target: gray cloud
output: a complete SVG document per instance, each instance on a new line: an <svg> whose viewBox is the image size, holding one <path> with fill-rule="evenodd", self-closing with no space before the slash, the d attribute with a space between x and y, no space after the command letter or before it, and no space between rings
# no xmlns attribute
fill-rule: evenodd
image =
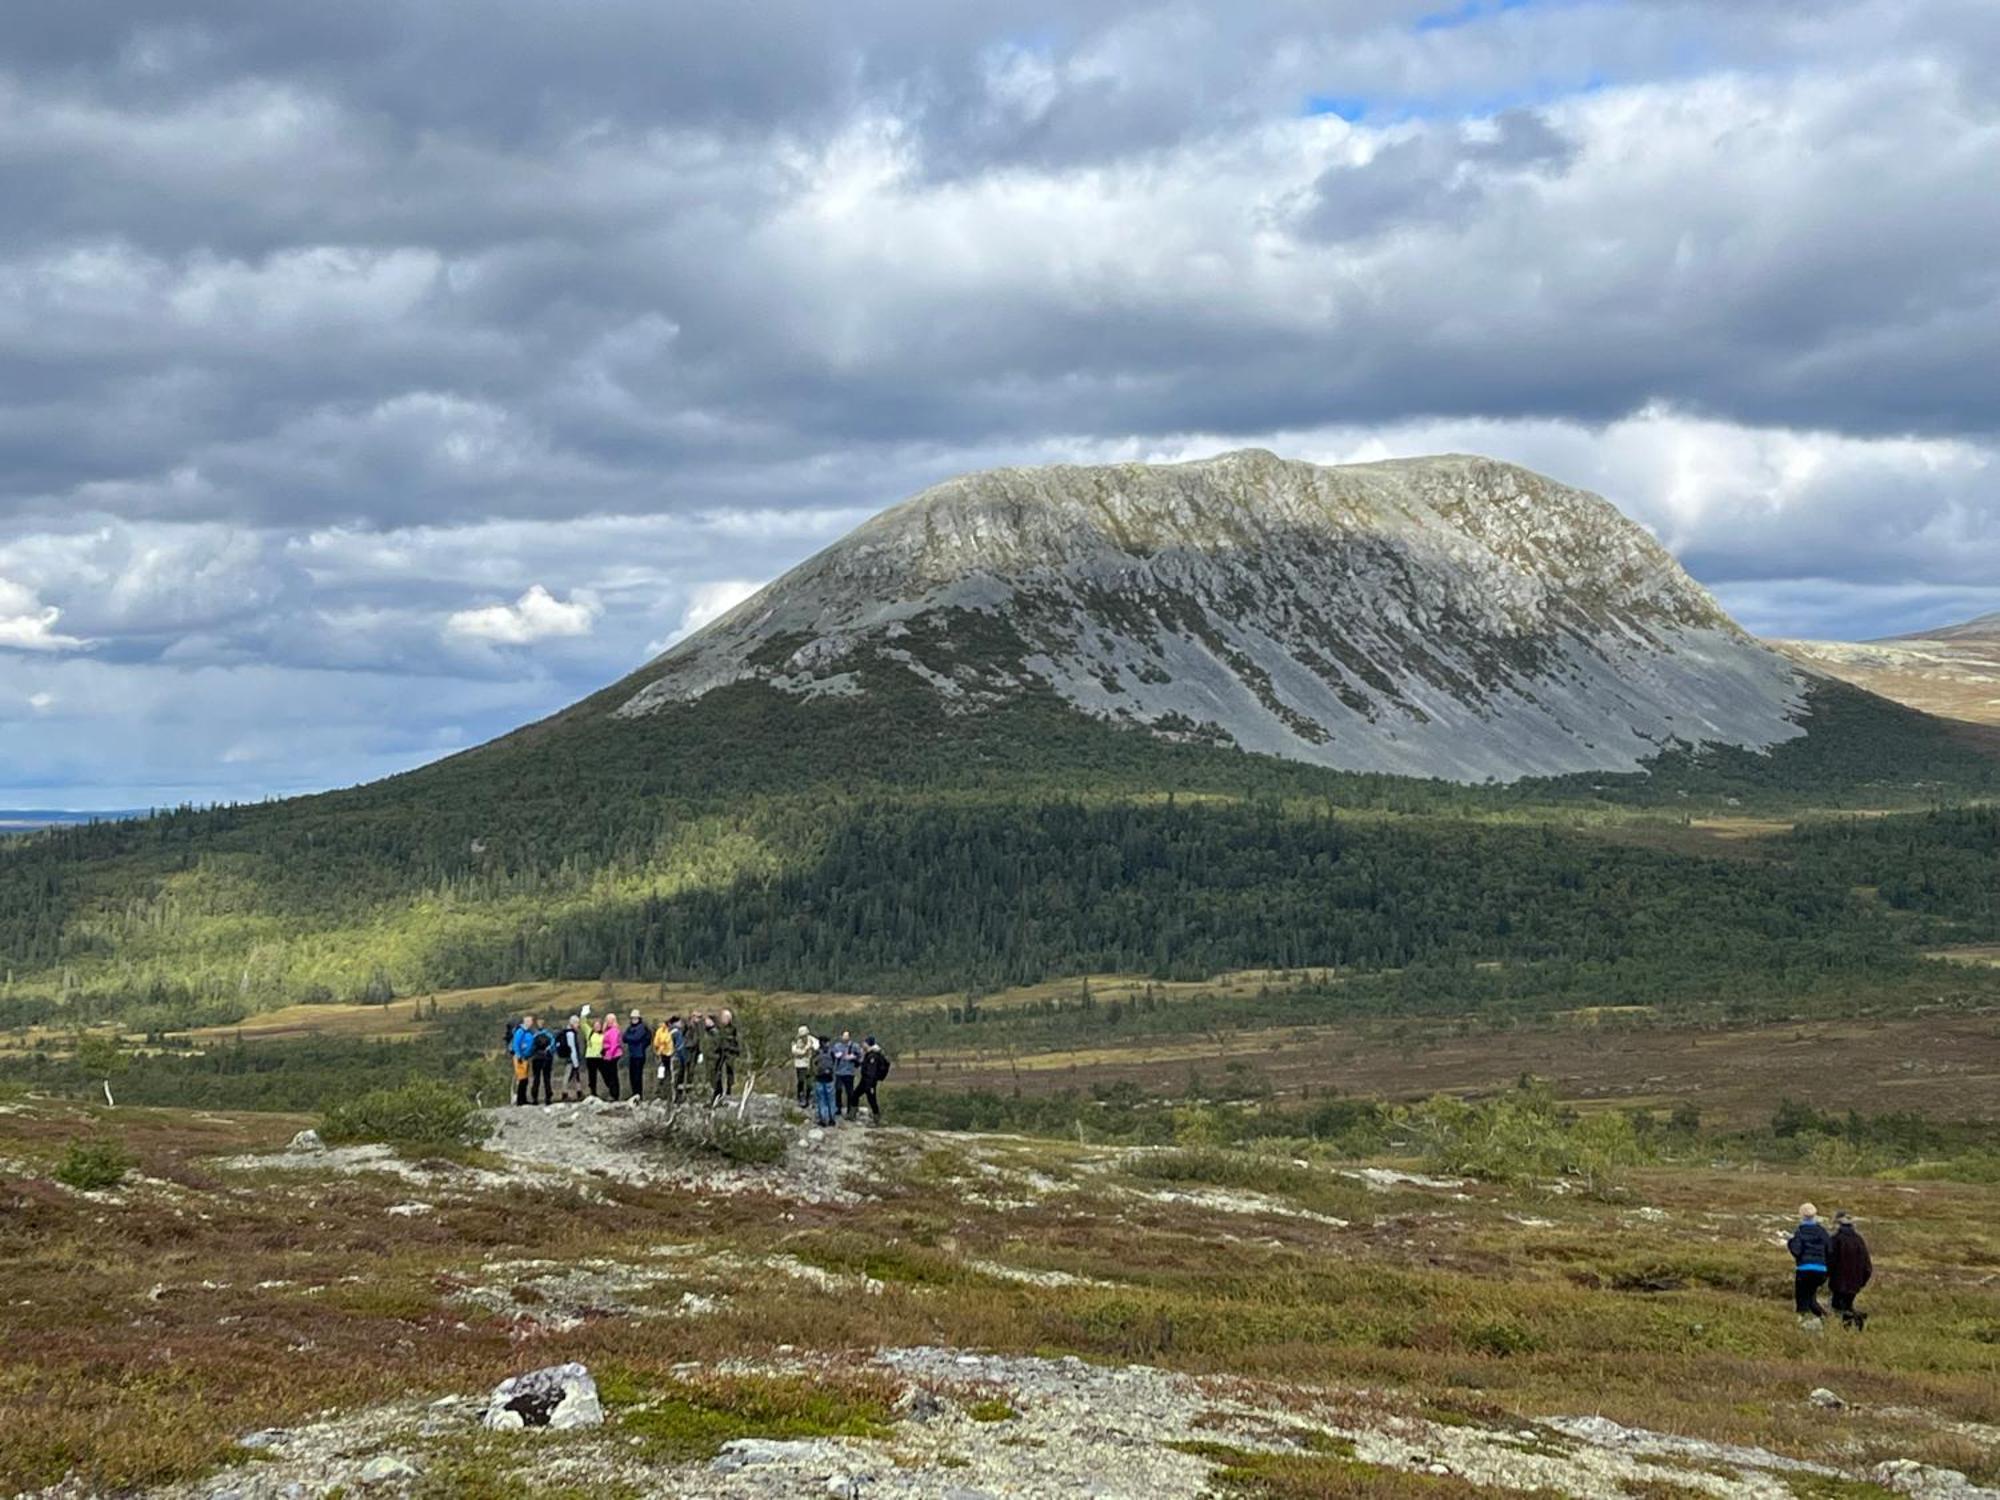
<svg viewBox="0 0 2000 1500"><path fill-rule="evenodd" d="M0 599L30 650L0 638L0 713L58 740L75 703L148 727L171 695L77 686L186 678L225 724L224 694L336 677L461 682L487 715L546 708L623 670L731 586L776 572L857 516L954 471L987 463L1180 452L1289 437L1335 450L1458 435L1604 489L1652 522L1706 578L1782 602L1788 578L1847 585L1870 620L1869 588L1968 589L1994 563L2000 215L2000 17L1976 0L1848 0L1806 9L1774 0L1554 0L1463 11L1427 0L1270 1L1228 9L1146 0L658 6L650 0L313 8L203 0L141 10L100 0L14 5L0 76L0 548ZM248 751L161 728L159 774L179 786L241 784ZM596 600L588 629L449 630L454 615L519 606L537 588L558 606ZM1670 503L1647 467L1724 453Z"/></svg>

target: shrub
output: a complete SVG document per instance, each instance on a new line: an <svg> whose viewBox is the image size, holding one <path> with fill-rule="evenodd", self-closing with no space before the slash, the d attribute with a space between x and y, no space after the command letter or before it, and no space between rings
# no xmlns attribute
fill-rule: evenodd
<svg viewBox="0 0 2000 1500"><path fill-rule="evenodd" d="M469 1098L449 1085L434 1079L418 1078L394 1089L379 1089L327 1109L319 1132L330 1143L377 1142L400 1146L469 1147L481 1144L490 1129Z"/></svg>
<svg viewBox="0 0 2000 1500"><path fill-rule="evenodd" d="M716 1158L744 1166L775 1165L784 1161L789 1147L789 1136L784 1130L760 1123L739 1120L727 1111L702 1111L681 1109L667 1116L642 1119L626 1137L631 1146L656 1149L678 1156Z"/></svg>
<svg viewBox="0 0 2000 1500"><path fill-rule="evenodd" d="M71 1142L53 1174L58 1181L81 1191L101 1190L119 1185L134 1165L132 1158L116 1144L108 1141L79 1141Z"/></svg>

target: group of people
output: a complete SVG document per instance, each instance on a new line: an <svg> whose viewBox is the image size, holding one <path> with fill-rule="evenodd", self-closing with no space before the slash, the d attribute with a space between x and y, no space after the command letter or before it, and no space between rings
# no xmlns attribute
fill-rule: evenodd
<svg viewBox="0 0 2000 1500"><path fill-rule="evenodd" d="M1855 1307L1855 1298L1872 1278L1872 1262L1865 1242L1855 1226L1852 1215L1844 1210L1836 1213L1834 1230L1830 1233L1818 1219L1816 1207L1810 1202L1800 1205L1800 1222L1786 1242L1795 1264L1795 1305L1802 1329L1815 1335L1823 1329L1827 1311L1818 1301L1821 1287L1830 1287L1832 1309L1846 1329L1858 1332L1864 1329L1869 1315Z"/></svg>
<svg viewBox="0 0 2000 1500"><path fill-rule="evenodd" d="M796 1102L802 1108L810 1108L819 1126L834 1126L842 1119L857 1120L861 1103L867 1104L873 1124L882 1120L878 1089L891 1070L891 1060L872 1035L857 1044L849 1031L843 1030L838 1038L814 1036L809 1026L800 1025L790 1047Z"/></svg>
<svg viewBox="0 0 2000 1500"><path fill-rule="evenodd" d="M615 1011L596 1019L586 1005L559 1027L544 1026L532 1013L507 1026L506 1045L515 1083L515 1105L556 1103L555 1073L562 1069L562 1102L580 1102L585 1093L615 1101L621 1097L621 1073L634 1101L645 1096L649 1066L657 1094L679 1101L698 1093L705 1074L711 1106L733 1091L743 1044L735 1017L729 1008L708 1014L671 1015L663 1026L653 1027L635 1005L622 1025Z"/></svg>

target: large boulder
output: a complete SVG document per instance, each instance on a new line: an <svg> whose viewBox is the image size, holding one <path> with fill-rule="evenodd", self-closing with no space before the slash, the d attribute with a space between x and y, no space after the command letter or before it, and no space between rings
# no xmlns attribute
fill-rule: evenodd
<svg viewBox="0 0 2000 1500"><path fill-rule="evenodd" d="M515 1376L501 1383L492 1393L483 1423L491 1430L517 1430L525 1428L569 1429L601 1425L605 1418L595 1382L584 1364L572 1362Z"/></svg>

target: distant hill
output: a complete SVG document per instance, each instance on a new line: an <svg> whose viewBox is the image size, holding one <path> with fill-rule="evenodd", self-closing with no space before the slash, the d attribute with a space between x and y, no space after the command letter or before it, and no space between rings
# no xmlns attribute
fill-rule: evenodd
<svg viewBox="0 0 2000 1500"><path fill-rule="evenodd" d="M2000 726L2000 613L1992 613L1958 624L1885 639L1855 643L1807 640L1772 642L1801 664L1931 714L1975 724Z"/></svg>

